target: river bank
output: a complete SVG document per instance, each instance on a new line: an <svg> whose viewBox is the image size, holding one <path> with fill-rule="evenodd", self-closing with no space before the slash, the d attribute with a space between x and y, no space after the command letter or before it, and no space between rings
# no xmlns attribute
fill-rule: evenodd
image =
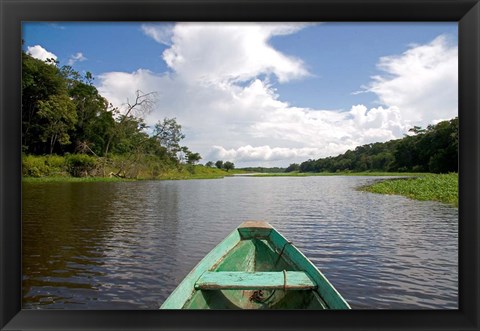
<svg viewBox="0 0 480 331"><path fill-rule="evenodd" d="M384 194L401 195L415 200L432 201L437 201L458 207L458 173L451 173L447 174L423 174L417 177L411 178L405 178L382 180L373 184L368 186L360 187L359 190L374 193Z"/></svg>
<svg viewBox="0 0 480 331"><path fill-rule="evenodd" d="M56 173L51 175L37 176L23 176L21 181L37 183L48 182L113 182L151 180L178 180L201 179L220 179L225 177L245 173L240 170L233 170L227 171L220 169L207 167L200 165L193 166L177 169L170 169L159 174L153 178L149 174L143 175L141 174L135 178L125 178L112 175L106 177L100 176L94 176L74 177L65 172L61 173Z"/></svg>

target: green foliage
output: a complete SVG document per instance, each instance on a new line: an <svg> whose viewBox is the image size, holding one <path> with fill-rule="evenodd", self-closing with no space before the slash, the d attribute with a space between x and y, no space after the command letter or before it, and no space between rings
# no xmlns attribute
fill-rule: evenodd
<svg viewBox="0 0 480 331"><path fill-rule="evenodd" d="M221 169L199 165L183 165L178 168L167 171L155 178L157 179L166 180L175 180L198 179L217 179L222 178L226 176L232 175L234 173L243 173L242 171L234 170L228 172L222 169Z"/></svg>
<svg viewBox="0 0 480 331"><path fill-rule="evenodd" d="M22 173L24 176L39 177L45 176L48 175L49 171L48 172L48 167L45 162L44 158L41 158L33 156L23 156L22 159Z"/></svg>
<svg viewBox="0 0 480 331"><path fill-rule="evenodd" d="M22 53L22 150L33 157L24 157L24 176L48 176L59 172L68 173L74 176L89 176L97 174L133 178L155 178L168 171L176 171L183 166L183 161L192 166L201 159L200 154L189 151L187 147L179 145L185 136L175 118L166 118L155 125L152 135L147 134L147 127L142 116L153 108L155 93L143 93L137 90L135 100L131 103L127 100L125 109L121 110L114 108L98 91L92 84L94 78L90 72L82 75L69 66L58 67L58 62L46 62L35 59L26 53ZM66 155L61 170L56 167L51 168L42 155L46 154Z"/></svg>
<svg viewBox="0 0 480 331"><path fill-rule="evenodd" d="M113 146L111 146L111 152L117 154L125 154L134 153L142 149L144 145L148 139L148 135L143 131L146 127L143 119L132 116L120 116L120 123L116 123L116 132L115 137L113 141Z"/></svg>
<svg viewBox="0 0 480 331"><path fill-rule="evenodd" d="M235 168L234 163L230 162L231 161L226 161L223 165L223 167L227 172L234 169Z"/></svg>
<svg viewBox="0 0 480 331"><path fill-rule="evenodd" d="M215 162L215 166L219 169L222 169L223 167L223 161L221 160L219 160Z"/></svg>
<svg viewBox="0 0 480 331"><path fill-rule="evenodd" d="M75 106L78 120L74 130L71 134L74 150L70 149L71 152L78 150L82 152L89 152L98 155L102 155L106 147L106 143L115 126L115 121L108 107L108 101L100 95L95 87L81 81L71 80L69 94Z"/></svg>
<svg viewBox="0 0 480 331"><path fill-rule="evenodd" d="M68 95L63 94L61 95L50 95L47 100L38 102L38 115L41 120L42 118L44 123L43 125L44 129L42 134L40 136L41 142L49 142L49 151L51 155L57 142L61 145L65 145L70 143L70 138L68 131L74 128L74 126L77 121L77 115L75 111L75 106L68 96Z"/></svg>
<svg viewBox="0 0 480 331"><path fill-rule="evenodd" d="M295 163L293 163L289 165L285 170L285 172L289 172L298 171L300 170L300 165Z"/></svg>
<svg viewBox="0 0 480 331"><path fill-rule="evenodd" d="M66 176L66 167L65 160L63 157L55 155L41 156L23 155L22 160L22 175L32 177L57 176Z"/></svg>
<svg viewBox="0 0 480 331"><path fill-rule="evenodd" d="M234 163L230 162L232 161L227 161L225 162L221 160L218 160L215 164L215 166L219 169L223 169L227 171L227 172L234 169L235 167Z"/></svg>
<svg viewBox="0 0 480 331"><path fill-rule="evenodd" d="M189 164L195 164L200 161L201 157L202 158L199 153L195 153L188 151L186 151L186 156L188 165Z"/></svg>
<svg viewBox="0 0 480 331"><path fill-rule="evenodd" d="M52 113L53 107L60 106L63 113L60 117L65 116L70 119L70 116L65 113L70 113L72 109L69 104L67 85L56 65L52 63L48 63L34 58L22 52L22 141L23 149L29 153L42 154L49 152L51 153L51 140L48 141L56 129L62 128L62 123L55 123L55 119L56 115ZM68 139L64 132L61 132L59 137L62 142L66 142Z"/></svg>
<svg viewBox="0 0 480 331"><path fill-rule="evenodd" d="M285 168L275 167L268 167L270 168L264 167L246 167L240 169L248 172L265 173L281 173L285 172L286 169Z"/></svg>
<svg viewBox="0 0 480 331"><path fill-rule="evenodd" d="M167 152L172 158L176 158L178 153L183 150L180 145L180 141L186 137L181 130L181 125L177 123L175 118L166 118L162 121L160 121L155 124L153 135L154 139L156 139L160 145L165 148Z"/></svg>
<svg viewBox="0 0 480 331"><path fill-rule="evenodd" d="M97 158L88 155L82 154L71 154L66 156L66 164L68 172L74 177L86 177L93 174L97 164Z"/></svg>
<svg viewBox="0 0 480 331"><path fill-rule="evenodd" d="M422 175L416 178L384 180L367 187L359 188L362 190L374 193L401 195L412 199L421 200L428 200L444 202L458 207L458 173L450 173L448 174L432 174Z"/></svg>
<svg viewBox="0 0 480 331"><path fill-rule="evenodd" d="M410 130L414 135L406 136L402 139L393 140L383 143L376 143L359 146L353 151L349 150L345 153L338 156L306 161L300 164L299 171L304 172L326 172L349 171L359 172L368 171L426 172L445 173L458 171L458 117L448 121L444 121L426 128L415 127Z"/></svg>
<svg viewBox="0 0 480 331"><path fill-rule="evenodd" d="M83 182L81 183L90 182L112 182L129 181L133 181L132 179L128 179L113 177L76 177L54 176L49 176L47 177L39 177L41 178L33 177L23 177L22 180L23 182L32 183L52 183L59 182L63 183L68 182Z"/></svg>

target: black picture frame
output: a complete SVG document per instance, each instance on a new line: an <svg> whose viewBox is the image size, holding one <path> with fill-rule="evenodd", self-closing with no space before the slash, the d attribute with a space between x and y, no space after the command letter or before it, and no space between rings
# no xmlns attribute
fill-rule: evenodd
<svg viewBox="0 0 480 331"><path fill-rule="evenodd" d="M258 329L273 330L344 329L381 330L385 329L480 330L479 306L480 288L479 260L480 148L480 6L477 0L424 0L420 1L400 0L277 0L140 0L100 1L82 0L78 1L40 0L0 0L1 29L0 160L0 233L1 237L0 298L0 329L5 330L171 330L223 329L241 330ZM269 21L405 21L453 21L459 23L459 124L460 128L459 161L459 310L410 310L406 311L384 310L320 311L119 311L111 310L91 311L21 310L21 65L21 25L23 21Z"/></svg>

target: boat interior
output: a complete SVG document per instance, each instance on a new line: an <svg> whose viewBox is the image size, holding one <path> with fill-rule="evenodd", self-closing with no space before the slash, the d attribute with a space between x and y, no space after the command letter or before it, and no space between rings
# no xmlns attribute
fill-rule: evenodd
<svg viewBox="0 0 480 331"><path fill-rule="evenodd" d="M197 281L193 295L185 304L183 309L326 309L326 305L315 290L315 286L304 272L298 270L292 262L288 260L282 249L274 246L267 236L263 237L254 236L244 238L238 242L236 246L225 254L222 259L207 272Z"/></svg>

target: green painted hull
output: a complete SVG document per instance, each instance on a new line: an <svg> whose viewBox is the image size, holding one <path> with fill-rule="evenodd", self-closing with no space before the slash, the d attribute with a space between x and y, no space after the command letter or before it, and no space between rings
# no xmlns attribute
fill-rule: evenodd
<svg viewBox="0 0 480 331"><path fill-rule="evenodd" d="M333 286L325 277L299 250L268 223L248 221L244 223L231 233L224 240L202 259L171 294L160 308L165 309L350 309L349 305Z"/></svg>

